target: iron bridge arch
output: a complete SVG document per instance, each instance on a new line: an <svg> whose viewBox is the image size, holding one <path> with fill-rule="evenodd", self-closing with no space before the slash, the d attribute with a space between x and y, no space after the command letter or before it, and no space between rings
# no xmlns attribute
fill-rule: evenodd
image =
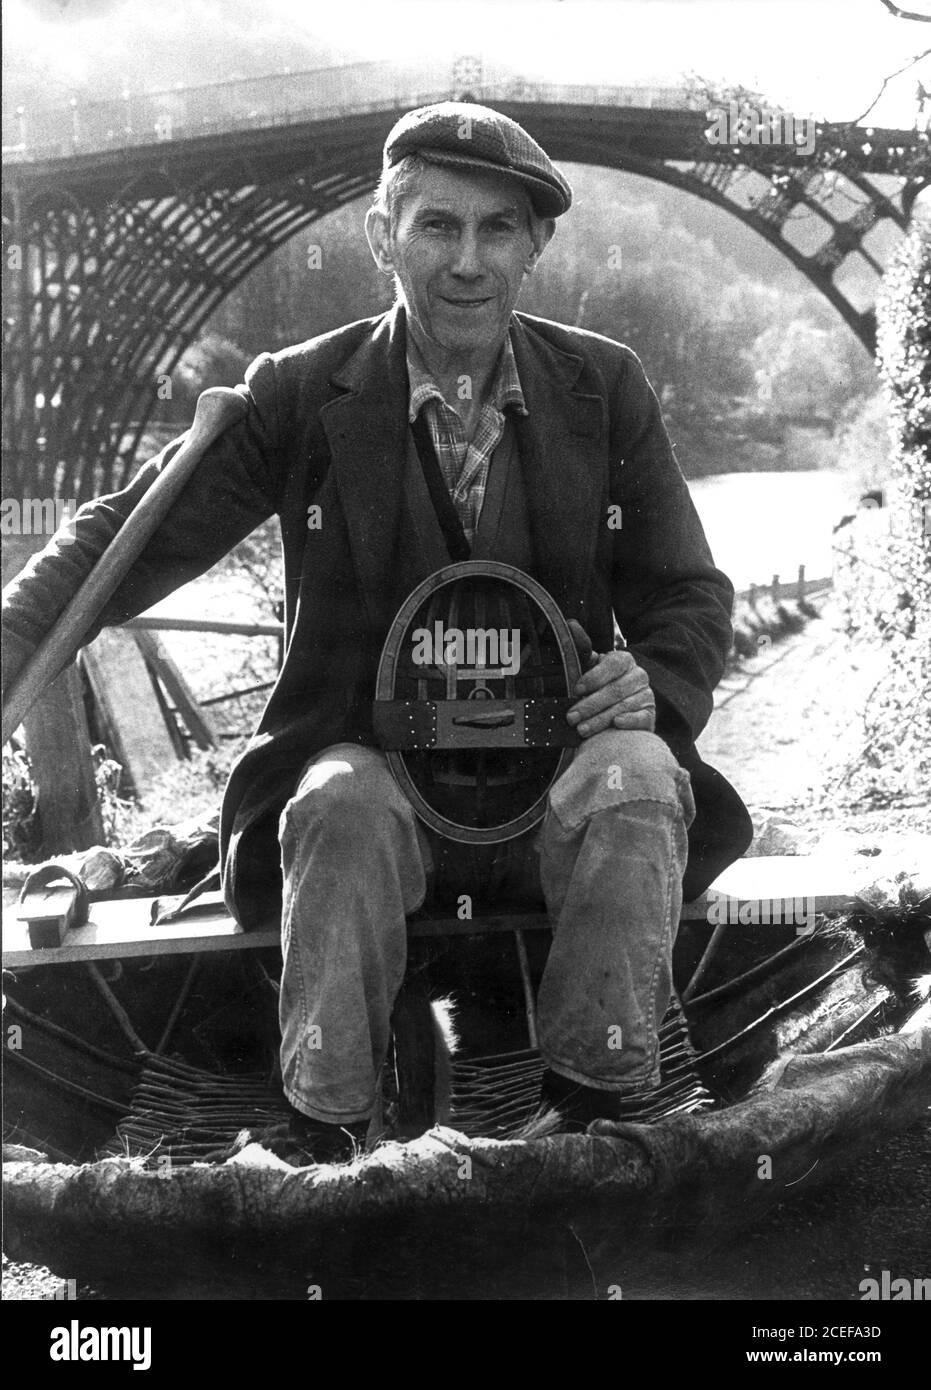
<svg viewBox="0 0 931 1390"><path fill-rule="evenodd" d="M205 119L184 125L174 92L174 122L155 112L156 140L128 129L114 136L112 112L97 113L97 135L13 147L4 175L4 496L37 491L82 500L125 484L156 401L159 379L169 375L215 308L262 260L309 224L372 189L379 173L381 143L401 111L448 93L303 118L256 116L216 129ZM708 144L706 114L676 101L676 93L651 94L650 105L621 104L586 90L524 89L473 94L525 124L557 161L596 164L656 179L715 203L768 240L825 296L865 346L873 346L875 292L891 240L904 230L912 201L928 178L895 176L903 154L915 152L916 132L840 132L847 144L837 172L827 172L791 148L753 149ZM845 271L856 260L874 286L872 298L854 300Z"/></svg>

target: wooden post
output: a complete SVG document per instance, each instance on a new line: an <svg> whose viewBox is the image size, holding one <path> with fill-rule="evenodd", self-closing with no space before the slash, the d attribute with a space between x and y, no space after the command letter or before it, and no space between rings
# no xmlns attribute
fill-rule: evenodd
<svg viewBox="0 0 931 1390"><path fill-rule="evenodd" d="M779 574L774 574L772 579L771 590L771 596L773 601L777 601L779 597Z"/></svg>
<svg viewBox="0 0 931 1390"><path fill-rule="evenodd" d="M208 750L217 748L217 738L209 719L203 712L177 666L157 636L150 631L135 630L133 637L150 670L161 682L184 720L193 740L200 749Z"/></svg>
<svg viewBox="0 0 931 1390"><path fill-rule="evenodd" d="M798 571L797 592L797 599L800 603L805 597L805 565L800 563Z"/></svg>
<svg viewBox="0 0 931 1390"><path fill-rule="evenodd" d="M84 652L84 666L105 730L105 738L128 781L139 797L144 797L148 784L176 763L176 751L164 719L147 665L131 633L115 628L106 628Z"/></svg>
<svg viewBox="0 0 931 1390"><path fill-rule="evenodd" d="M76 666L73 661L52 684L26 717L23 725L42 832L41 852L43 857L89 848L102 842L104 834L83 699L83 685Z"/></svg>
<svg viewBox="0 0 931 1390"><path fill-rule="evenodd" d="M98 797L80 675L72 661L37 701L22 722L42 833L41 852L43 857L90 848L104 839L102 815ZM3 549L3 585L13 579L34 552L44 547L46 536L6 537Z"/></svg>
<svg viewBox="0 0 931 1390"><path fill-rule="evenodd" d="M536 1049L538 1045L536 1010L528 957L523 932L519 929L515 929L514 934L525 1004L529 1043L531 1048Z"/></svg>

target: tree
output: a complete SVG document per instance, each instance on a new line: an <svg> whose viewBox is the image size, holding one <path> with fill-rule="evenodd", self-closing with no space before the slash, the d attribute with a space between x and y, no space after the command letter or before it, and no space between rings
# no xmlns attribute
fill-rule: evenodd
<svg viewBox="0 0 931 1390"><path fill-rule="evenodd" d="M848 384L843 362L838 360L837 334L796 319L785 331L780 325L764 330L754 345L753 356L758 365L755 374L760 399L769 402L773 410L785 416L803 418L826 414L836 417L848 397Z"/></svg>

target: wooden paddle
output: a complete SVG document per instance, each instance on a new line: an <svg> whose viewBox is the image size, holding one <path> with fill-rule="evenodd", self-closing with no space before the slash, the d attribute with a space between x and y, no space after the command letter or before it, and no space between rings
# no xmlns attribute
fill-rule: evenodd
<svg viewBox="0 0 931 1390"><path fill-rule="evenodd" d="M194 420L180 449L155 479L95 564L88 576L13 681L2 703L2 742L10 739L35 700L75 655L85 635L173 505L196 468L207 448L232 424L243 417L248 406L244 397L230 388L217 387L203 392L198 399Z"/></svg>

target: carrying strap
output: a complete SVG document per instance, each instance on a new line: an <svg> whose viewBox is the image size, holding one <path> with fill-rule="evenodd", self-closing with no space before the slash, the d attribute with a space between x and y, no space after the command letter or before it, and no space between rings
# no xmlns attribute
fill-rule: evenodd
<svg viewBox="0 0 931 1390"><path fill-rule="evenodd" d="M451 497L435 453L425 413L422 409L411 429L427 488L451 559L456 562L469 559L471 555L471 548Z"/></svg>
<svg viewBox="0 0 931 1390"><path fill-rule="evenodd" d="M29 897L44 890L66 885L75 891L74 906L70 921L70 926L81 926L87 922L89 910L89 897L86 885L69 867L53 862L48 862L33 870L26 877L19 896L19 903L28 905ZM28 915L25 911L23 917Z"/></svg>

